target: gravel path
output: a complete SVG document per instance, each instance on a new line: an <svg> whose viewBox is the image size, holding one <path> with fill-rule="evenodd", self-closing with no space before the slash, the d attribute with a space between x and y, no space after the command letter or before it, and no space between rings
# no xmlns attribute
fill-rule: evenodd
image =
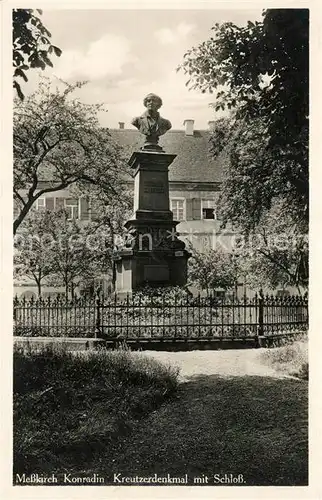
<svg viewBox="0 0 322 500"><path fill-rule="evenodd" d="M261 354L265 349L241 349L237 350L207 351L171 352L144 351L142 354L150 356L165 363L180 367L180 375L182 380L186 380L192 376L199 375L213 375L213 374L225 376L262 376L278 378L283 378L288 377L275 370L271 367L264 365L260 358Z"/></svg>

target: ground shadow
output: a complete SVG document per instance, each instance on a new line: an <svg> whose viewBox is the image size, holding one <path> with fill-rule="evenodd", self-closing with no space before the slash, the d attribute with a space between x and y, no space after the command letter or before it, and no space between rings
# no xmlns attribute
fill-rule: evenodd
<svg viewBox="0 0 322 500"><path fill-rule="evenodd" d="M182 383L175 398L165 404L143 421L136 423L130 436L120 441L112 463L106 463L99 470L112 483L115 472L123 476L150 476L156 473L160 476L179 476L188 475L189 484L194 484L194 477L208 476L208 485L216 484L215 473L224 478L226 473L234 476L243 475L244 485L307 485L308 478L307 421L308 411L307 382L299 380L252 376L241 376L197 375ZM228 481L219 485L232 485Z"/></svg>

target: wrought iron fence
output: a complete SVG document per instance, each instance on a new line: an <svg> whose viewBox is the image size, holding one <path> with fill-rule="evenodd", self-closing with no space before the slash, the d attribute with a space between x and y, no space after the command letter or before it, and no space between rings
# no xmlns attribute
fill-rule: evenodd
<svg viewBox="0 0 322 500"><path fill-rule="evenodd" d="M163 296L128 296L121 300L117 297L78 298L67 300L63 298L28 300L14 298L14 334L18 336L41 336L94 337L110 339L152 339L156 338L169 339L211 339L220 337L241 338L272 335L297 331L306 331L308 327L308 303L307 298L296 296L281 297L256 295L252 299L245 297L241 299L226 299L213 296L203 297L174 297L171 301Z"/></svg>

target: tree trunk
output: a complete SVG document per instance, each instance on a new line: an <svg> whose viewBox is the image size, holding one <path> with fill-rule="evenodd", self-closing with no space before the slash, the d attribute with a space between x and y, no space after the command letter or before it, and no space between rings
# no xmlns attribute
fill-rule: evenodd
<svg viewBox="0 0 322 500"><path fill-rule="evenodd" d="M67 271L65 267L64 274L64 280L65 288L66 300L68 300L69 294L69 280L68 269Z"/></svg>
<svg viewBox="0 0 322 500"><path fill-rule="evenodd" d="M23 207L18 216L15 220L13 224L13 234L15 235L19 227L30 210L35 200L33 199L29 199Z"/></svg>
<svg viewBox="0 0 322 500"><path fill-rule="evenodd" d="M38 291L38 297L42 296L41 295L41 282L40 280L36 280L37 287Z"/></svg>

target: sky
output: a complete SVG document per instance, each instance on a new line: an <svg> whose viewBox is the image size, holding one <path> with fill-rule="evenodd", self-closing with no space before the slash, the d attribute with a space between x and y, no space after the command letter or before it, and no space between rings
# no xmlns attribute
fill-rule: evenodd
<svg viewBox="0 0 322 500"><path fill-rule="evenodd" d="M52 34L51 42L63 51L61 57L52 56L53 68L48 68L44 71L32 70L28 72L29 83L22 85L26 94L35 89L39 80L39 74L60 78L66 81L88 80L87 84L76 95L85 103L106 103L107 113L100 113L99 119L102 126L118 128L118 122L124 122L126 128L132 128L131 119L145 111L142 101L145 95L151 92L157 93L163 100L163 106L160 111L161 115L171 121L174 129L183 129L184 119L195 119L195 129L206 129L209 121L219 117L209 105L214 100L213 95L190 90L184 85L189 78L175 69L183 60L183 56L186 51L211 37L211 27L217 22L231 21L238 25L244 25L249 20L261 20L262 9L248 10L107 10L55 10L47 8L43 10L42 21Z"/></svg>

